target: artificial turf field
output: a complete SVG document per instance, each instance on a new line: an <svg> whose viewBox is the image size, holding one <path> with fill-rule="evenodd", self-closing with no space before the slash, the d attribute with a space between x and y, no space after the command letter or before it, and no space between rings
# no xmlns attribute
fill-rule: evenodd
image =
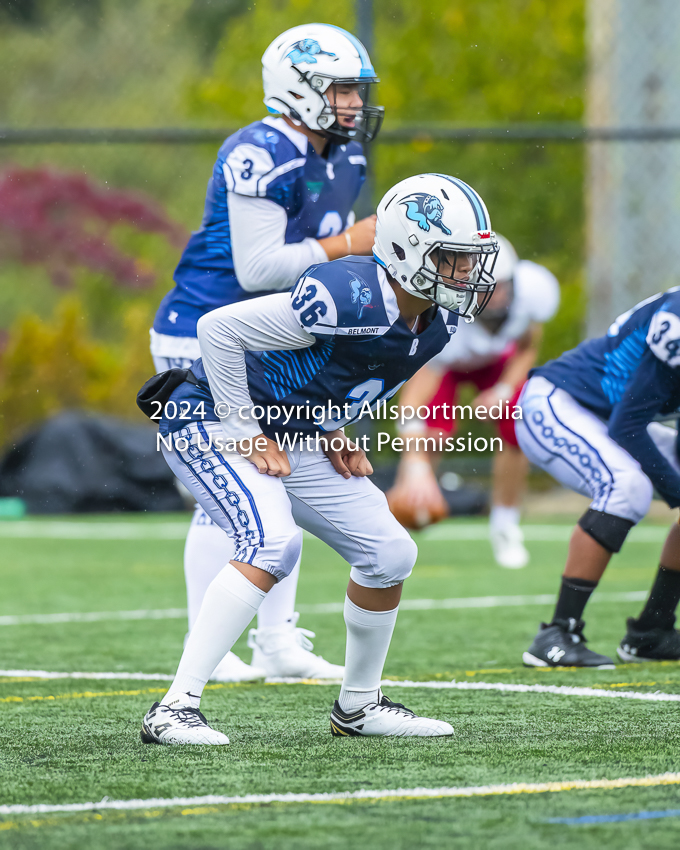
<svg viewBox="0 0 680 850"><path fill-rule="evenodd" d="M166 748L141 745L138 731L143 713L166 690L163 680L61 679L0 676L0 847L17 848L289 848L404 847L511 848L578 847L676 848L680 831L680 778L643 780L680 771L680 702L539 692L390 687L388 695L421 713L451 721L457 734L441 740L332 739L327 718L338 685L269 684L208 687L201 707L211 723L231 737L227 748ZM172 674L181 651L185 622L170 610L183 607L182 535L187 515L29 520L0 524L0 668L6 670ZM421 557L403 595L405 599L385 671L389 679L435 682L580 686L600 692L680 695L680 664L621 665L614 671L534 670L521 667L521 654L552 607L547 602L519 604L508 596L554 594L566 551L568 524L531 526L531 566L516 572L494 566L481 520L447 522L418 538ZM638 612L641 602L623 599L623 594L648 589L666 529L643 523L613 562L587 613L590 646L613 656L627 617ZM299 598L303 626L317 631L316 650L336 663L343 657L344 629L338 603L329 611L317 606L342 602L348 567L320 541L306 538ZM207 803L188 800L172 807L152 799L281 794L331 794L327 801ZM24 615L160 610L159 618L73 620L26 623ZM6 808L97 802L141 799L140 808L37 813ZM492 785L473 796L389 798L379 792L397 789L463 789ZM597 823L550 823L589 816L614 818ZM338 793L376 791L373 799L337 798ZM559 783L547 790L507 786L515 783ZM574 789L574 782L606 780L599 788ZM610 787L619 778L636 778L646 784ZM471 607L460 599L494 596ZM243 640L234 648L247 660L250 656Z"/></svg>

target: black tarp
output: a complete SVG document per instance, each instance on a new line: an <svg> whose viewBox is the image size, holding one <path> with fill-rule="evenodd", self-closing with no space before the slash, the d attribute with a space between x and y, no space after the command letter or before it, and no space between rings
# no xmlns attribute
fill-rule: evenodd
<svg viewBox="0 0 680 850"><path fill-rule="evenodd" d="M17 496L25 500L29 513L79 513L121 511L181 511L184 506L174 482L174 477L156 446L157 429L153 426L137 425L110 417L89 415L79 412L65 412L50 419L13 446L0 462L0 496Z"/></svg>

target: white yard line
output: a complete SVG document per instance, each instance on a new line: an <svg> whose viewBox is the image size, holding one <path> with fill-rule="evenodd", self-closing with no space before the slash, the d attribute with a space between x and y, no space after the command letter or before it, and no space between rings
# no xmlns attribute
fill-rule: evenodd
<svg viewBox="0 0 680 850"><path fill-rule="evenodd" d="M141 620L184 619L187 615L186 609L180 608L168 609L145 609L125 611L8 615L0 616L0 626L16 626L34 624L88 623L111 620ZM447 610L473 608L517 607L531 605L552 605L555 601L555 596L551 594L531 595L472 597L438 599L404 599L399 606L401 611L435 610L440 609ZM647 591L631 591L627 592L602 592L594 595L591 602L615 602L644 601L647 596ZM301 604L297 606L298 612L305 614L338 614L343 612L343 602L333 602L316 604Z"/></svg>
<svg viewBox="0 0 680 850"><path fill-rule="evenodd" d="M558 685L522 684L473 681L434 681L384 680L380 683L383 688L505 692L514 693L533 693L572 697L587 697L635 700L649 702L680 702L680 694L613 690L606 690L606 684L601 688ZM34 670L0 670L0 677L22 679L66 679L171 681L174 677L169 674L153 674L114 672L92 673L69 673ZM336 683L336 681L288 679L271 679L266 682L270 685L281 685L300 684L316 686L328 686Z"/></svg>
<svg viewBox="0 0 680 850"><path fill-rule="evenodd" d="M81 540L181 540L185 539L189 522L90 522L47 520L0 521L0 538L35 538ZM416 535L416 539L426 541L488 541L488 528L486 523L470 523L449 522L433 526ZM526 524L521 527L528 542L568 542L573 525L558 525ZM667 526L645 526L634 528L627 539L634 543L656 543L664 540L668 532ZM312 535L305 533L307 539Z"/></svg>
<svg viewBox="0 0 680 850"><path fill-rule="evenodd" d="M126 611L94 612L61 613L49 614L33 614L0 616L0 626L9 626L37 624L82 623L112 620L143 620L182 619L187 617L187 610L182 608L173 608L169 609L146 609Z"/></svg>
<svg viewBox="0 0 680 850"><path fill-rule="evenodd" d="M135 810L224 805L286 803L335 803L354 800L464 798L497 795L511 795L545 793L575 790L617 789L631 787L649 787L680 784L680 773L666 773L657 775L633 778L582 780L573 780L539 783L517 783L480 786L372 790L360 790L349 792L323 793L254 794L239 796L208 795L195 797L184 797L123 800L110 800L105 797L102 801L53 805L48 804L28 805L0 805L0 816L9 815L65 813L112 810Z"/></svg>
<svg viewBox="0 0 680 850"><path fill-rule="evenodd" d="M386 680L381 683L381 687L420 688L439 690L469 690L548 694L562 696L583 697L618 698L633 700L668 702L680 702L680 694L673 694L658 692L647 692L608 690L598 688L552 685L532 685L509 683L492 683L476 681L455 681L447 682L437 681L429 682L395 681Z"/></svg>
<svg viewBox="0 0 680 850"><path fill-rule="evenodd" d="M189 527L188 523L173 522L169 523L93 522L84 522L25 520L0 522L0 538L44 538L48 539L89 540L93 539L106 540L129 540L152 539L184 540Z"/></svg>
<svg viewBox="0 0 680 850"><path fill-rule="evenodd" d="M50 680L61 679L107 680L130 680L153 681L172 681L174 677L172 674L160 673L155 674L120 672L55 672L39 670L0 670L0 677L23 679L29 678Z"/></svg>

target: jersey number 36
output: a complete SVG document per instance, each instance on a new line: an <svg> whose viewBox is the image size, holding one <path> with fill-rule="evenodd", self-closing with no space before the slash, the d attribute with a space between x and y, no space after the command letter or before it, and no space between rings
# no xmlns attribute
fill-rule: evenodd
<svg viewBox="0 0 680 850"><path fill-rule="evenodd" d="M299 313L299 320L305 327L309 327L316 323L320 318L326 315L327 311L327 307L321 300L317 300L303 310L302 308L309 302L317 296L317 288L313 283L309 283L292 301L292 306L295 311Z"/></svg>

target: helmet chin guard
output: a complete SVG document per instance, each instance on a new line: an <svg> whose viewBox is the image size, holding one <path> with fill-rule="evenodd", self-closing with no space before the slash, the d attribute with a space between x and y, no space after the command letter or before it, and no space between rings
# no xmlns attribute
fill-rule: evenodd
<svg viewBox="0 0 680 850"><path fill-rule="evenodd" d="M491 297L496 283L493 273L499 244L491 229L487 210L480 196L463 181L446 175L424 174L406 179L388 191L378 206L374 256L403 288L415 296L429 300L448 310L456 311L467 321L472 321L484 309Z"/></svg>

